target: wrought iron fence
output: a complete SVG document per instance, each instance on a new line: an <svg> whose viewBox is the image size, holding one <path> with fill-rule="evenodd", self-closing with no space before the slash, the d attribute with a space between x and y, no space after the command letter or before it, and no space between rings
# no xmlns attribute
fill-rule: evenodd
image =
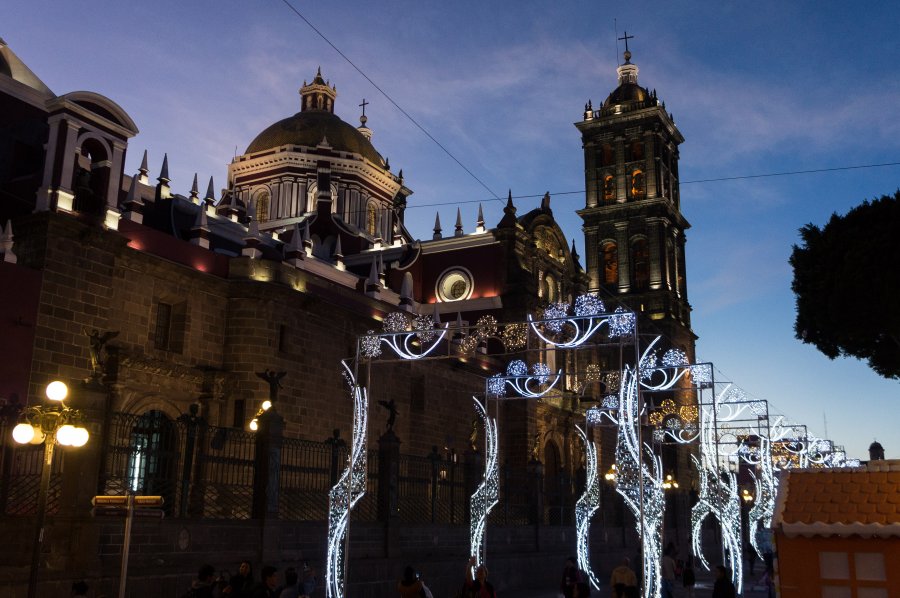
<svg viewBox="0 0 900 598"><path fill-rule="evenodd" d="M0 417L0 474L0 514L16 516L30 516L36 514L40 487L41 472L44 453L44 445L19 445L13 441L11 435L15 420ZM47 514L53 514L58 512L61 486L61 474L66 451L57 450L54 457L47 500Z"/></svg>
<svg viewBox="0 0 900 598"><path fill-rule="evenodd" d="M252 517L258 438L254 433L235 428L209 426L200 417L186 416L173 420L156 411L140 414L112 413L106 430L98 494L123 495L128 493L164 496L166 516L217 519L248 519ZM380 490L393 493L391 516L404 523L467 524L469 494L480 481L481 471L470 471L453 456L433 452L427 456L399 455L395 487ZM281 444L279 483L278 517L285 520L327 521L328 493L346 466L349 448L337 437L322 442L285 438ZM494 524L562 524L571 522L575 498L569 477L562 475L544 479L525 467L501 466L499 503L489 517ZM11 424L0 419L0 514L16 516L34 515L39 488L42 446L17 446L11 439ZM354 521L377 521L379 517L379 452L375 449L369 450L367 491L351 514ZM65 469L65 451L60 451L54 462L47 513L58 511L62 473Z"/></svg>

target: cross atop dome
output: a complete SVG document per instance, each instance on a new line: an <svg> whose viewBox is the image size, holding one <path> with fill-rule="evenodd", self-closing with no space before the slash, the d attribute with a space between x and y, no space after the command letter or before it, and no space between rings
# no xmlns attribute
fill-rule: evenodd
<svg viewBox="0 0 900 598"><path fill-rule="evenodd" d="M320 66L312 82L307 84L305 80L303 86L299 91L301 98L301 112L312 111L322 111L332 113L334 112L334 102L337 94L335 86L329 86L329 82L322 77Z"/></svg>

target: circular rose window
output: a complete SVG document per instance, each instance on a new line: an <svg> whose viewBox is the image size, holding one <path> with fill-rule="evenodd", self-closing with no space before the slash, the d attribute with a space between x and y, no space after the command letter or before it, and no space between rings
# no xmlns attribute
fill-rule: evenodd
<svg viewBox="0 0 900 598"><path fill-rule="evenodd" d="M440 301L445 302L449 302L463 300L467 299L471 296L473 288L473 282L471 273L467 270L463 268L451 268L444 272L439 279L436 288L436 293Z"/></svg>

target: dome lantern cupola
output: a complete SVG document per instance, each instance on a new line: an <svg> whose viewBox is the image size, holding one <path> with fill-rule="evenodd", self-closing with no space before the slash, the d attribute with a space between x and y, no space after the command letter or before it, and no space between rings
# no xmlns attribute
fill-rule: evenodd
<svg viewBox="0 0 900 598"><path fill-rule="evenodd" d="M334 102L337 94L335 86L329 86L328 82L324 80L321 74L321 68L319 67L316 75L312 82L308 84L304 81L304 84L299 91L301 98L301 112L315 111L333 113L334 111Z"/></svg>

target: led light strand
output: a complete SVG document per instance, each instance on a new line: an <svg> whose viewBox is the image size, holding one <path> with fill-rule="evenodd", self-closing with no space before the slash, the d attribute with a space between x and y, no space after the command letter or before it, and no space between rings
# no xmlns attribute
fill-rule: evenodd
<svg viewBox="0 0 900 598"><path fill-rule="evenodd" d="M748 515L748 530L752 547L761 561L764 556L758 544L755 532L761 523L763 528L770 528L774 513L776 498L776 491L771 451L771 444L768 438L760 438L759 463L760 472L758 476L751 471L755 485L755 502Z"/></svg>
<svg viewBox="0 0 900 598"><path fill-rule="evenodd" d="M661 591L660 561L662 549L662 525L664 510L661 462L648 445L639 446L636 431L640 416L638 400L639 373L626 366L620 391L616 453L616 490L634 515L638 534L642 541L643 551L644 598L659 598ZM642 447L653 468L646 467L642 457ZM644 354L643 359L651 352L655 340Z"/></svg>
<svg viewBox="0 0 900 598"><path fill-rule="evenodd" d="M585 491L576 503L575 511L576 523L576 540L578 565L580 569L586 572L592 584L598 591L601 587L590 565L589 532L591 518L598 509L600 504L600 484L597 467L598 463L596 446L593 441L589 439L585 431L576 425L576 429L585 446L586 484Z"/></svg>
<svg viewBox="0 0 900 598"><path fill-rule="evenodd" d="M529 313L527 318L530 327L539 338L550 347L566 349L580 346L593 336L603 325L609 324L609 337L625 336L634 330L636 319L633 313L627 312L619 308L612 314L604 314L605 307L602 301L594 295L585 294L575 298L574 315L569 314L570 304L563 302L553 303L543 311L541 320L535 321ZM563 339L551 338L563 334L567 337ZM549 337L542 329L550 333Z"/></svg>
<svg viewBox="0 0 900 598"><path fill-rule="evenodd" d="M514 360L508 364L505 376L497 374L487 379L487 392L491 397L500 398L507 396L506 391L507 386L513 390L519 397L528 398L540 398L544 396L554 388L561 378L562 372L561 368L550 382L552 372L546 364L540 363L533 364L529 376L527 364L521 360Z"/></svg>
<svg viewBox="0 0 900 598"><path fill-rule="evenodd" d="M441 324L433 320L431 316L420 315L414 317L405 312L392 312L385 317L383 323L384 333L378 334L371 330L359 339L359 349L362 356L368 359L374 359L382 355L381 345L384 344L391 348L396 355L403 359L412 360L424 358L434 351L447 334L449 323Z"/></svg>
<svg viewBox="0 0 900 598"><path fill-rule="evenodd" d="M355 376L346 360L342 360L344 375L350 386L350 392L354 402L351 454L346 468L337 482L329 492L328 533L326 563L326 598L343 598L346 566L346 556L344 552L350 512L366 492L368 395L366 388L357 384Z"/></svg>
<svg viewBox="0 0 900 598"><path fill-rule="evenodd" d="M489 513L498 502L499 490L498 446L497 425L496 419L489 416L484 405L477 398L473 397L476 407L476 411L484 423L485 431L485 468L484 477L481 483L470 498L470 554L476 557L475 568L483 562L483 546L485 527Z"/></svg>

